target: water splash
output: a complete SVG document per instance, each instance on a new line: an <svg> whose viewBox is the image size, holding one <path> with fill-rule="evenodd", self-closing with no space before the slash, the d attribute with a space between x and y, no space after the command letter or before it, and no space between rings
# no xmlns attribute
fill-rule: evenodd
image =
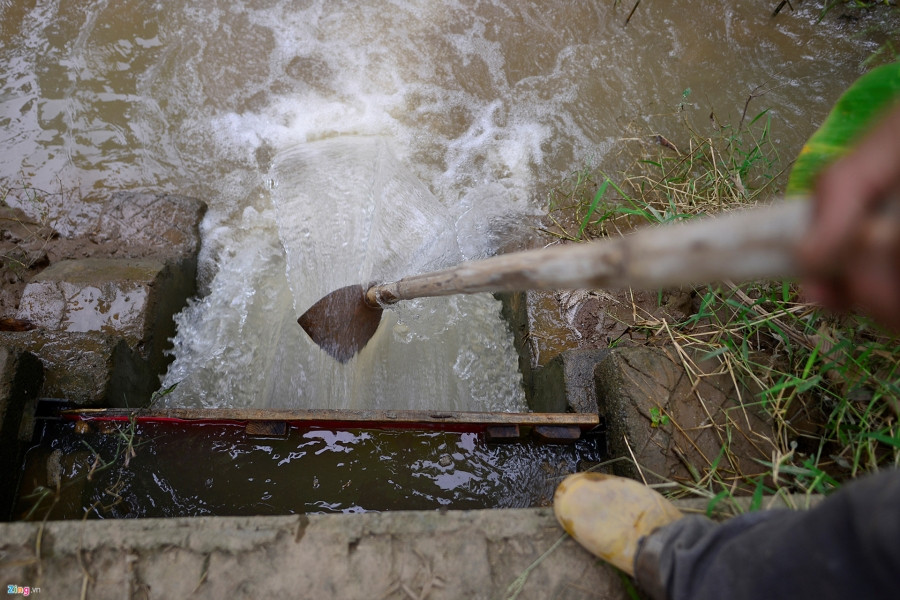
<svg viewBox="0 0 900 600"><path fill-rule="evenodd" d="M230 253L215 277L209 294L179 317L179 344L167 380L182 382L167 402L177 405L198 402L204 406L371 408L421 408L486 411L526 410L510 332L499 316L499 303L488 295L408 301L385 313L381 328L360 354L344 366L325 354L300 330L295 318L322 296L344 285L387 280L456 263L461 259L451 215L392 153L386 140L376 137L341 137L294 146L277 155L272 171L274 211L245 210L244 244ZM239 367L241 377L222 377L222 372Z"/></svg>

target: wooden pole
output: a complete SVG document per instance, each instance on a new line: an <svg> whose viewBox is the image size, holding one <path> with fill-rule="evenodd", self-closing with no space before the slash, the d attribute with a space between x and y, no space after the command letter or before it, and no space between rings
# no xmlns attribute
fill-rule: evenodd
<svg viewBox="0 0 900 600"><path fill-rule="evenodd" d="M713 217L704 217L670 226L648 227L626 236L584 244L568 244L498 256L371 287L366 292L367 303L382 305L413 298L481 292L516 291L531 289L623 288L628 287L651 289L691 283L705 283L727 279L742 281L767 278L788 278L798 276L799 270L795 255L797 244L810 223L811 207L808 200L794 200Z"/></svg>

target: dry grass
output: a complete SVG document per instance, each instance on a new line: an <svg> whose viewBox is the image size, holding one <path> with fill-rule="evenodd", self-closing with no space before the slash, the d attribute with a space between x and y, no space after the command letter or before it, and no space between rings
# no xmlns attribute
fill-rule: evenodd
<svg viewBox="0 0 900 600"><path fill-rule="evenodd" d="M47 245L57 235L50 223L48 201L66 195L62 189L58 192L49 192L23 184L15 184L0 179L0 230L3 234L3 238L0 242L0 268L9 268L17 271L24 272L45 258ZM29 210L23 212L17 207L24 207Z"/></svg>

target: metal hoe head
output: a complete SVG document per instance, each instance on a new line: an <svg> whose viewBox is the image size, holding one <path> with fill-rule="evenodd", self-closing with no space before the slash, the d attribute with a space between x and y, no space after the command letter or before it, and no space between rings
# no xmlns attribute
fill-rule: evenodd
<svg viewBox="0 0 900 600"><path fill-rule="evenodd" d="M297 321L317 345L334 358L342 363L346 363L364 347L375 333L380 322L383 310L380 306L372 306L366 301L364 288L359 285L351 285L339 289L325 296L310 307Z"/></svg>

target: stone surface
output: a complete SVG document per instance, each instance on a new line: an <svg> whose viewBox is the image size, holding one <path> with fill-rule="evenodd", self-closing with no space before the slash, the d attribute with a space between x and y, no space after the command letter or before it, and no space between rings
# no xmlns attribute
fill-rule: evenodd
<svg viewBox="0 0 900 600"><path fill-rule="evenodd" d="M522 374L527 403L532 410L538 412L566 412L568 404L565 398L565 390L559 387L566 374L562 363L550 366L550 372L541 374L561 353L578 347L578 337L569 327L560 311L558 293L532 290L527 292L501 293L496 295L502 302L502 314L509 324L514 336L514 342L519 358L519 369ZM595 412L587 403L585 412Z"/></svg>
<svg viewBox="0 0 900 600"><path fill-rule="evenodd" d="M710 365L692 361L692 369L698 369L697 376L691 376L674 348L633 347L613 350L597 366L596 377L601 415L605 417L611 457L634 457L639 468L629 461L619 461L614 469L618 474L638 479L644 478L650 483L666 480L694 481L709 474L715 462L715 477L729 484L741 474L759 473L763 468L754 460L771 460L774 436L771 423L758 407L740 404L733 391L733 382L727 373L712 374ZM743 397L753 398L748 391Z"/></svg>
<svg viewBox="0 0 900 600"><path fill-rule="evenodd" d="M34 402L41 387L43 374L40 362L31 354L18 350L0 346L0 477L4 483L0 488L0 520L7 520L14 500L21 463L20 458L24 444L31 439L30 431L22 427L23 419L29 410L34 411Z"/></svg>
<svg viewBox="0 0 900 600"><path fill-rule="evenodd" d="M173 316L176 308L185 302L187 290L183 289L169 265L153 259L92 259L61 261L44 270L27 285L21 300L17 318L28 321L47 331L70 332L101 332L122 337L144 359L150 362L152 371L161 372L164 366L162 354L168 340L174 333ZM178 298L177 302L166 302L167 298Z"/></svg>
<svg viewBox="0 0 900 600"><path fill-rule="evenodd" d="M495 294L502 303L502 315L509 324L514 336L514 342L519 358L519 368L522 375L528 404L534 411L543 411L534 402L535 374L561 352L576 345L576 339L558 315L558 307L552 292L527 291L511 293L506 292Z"/></svg>
<svg viewBox="0 0 900 600"><path fill-rule="evenodd" d="M551 399L559 392L553 387L560 381L558 372L549 372L545 375L539 375L543 369L558 370L562 365L554 363L561 354L570 351L598 351L614 345L618 347L646 344L651 335L645 327L635 327L637 323L644 324L661 319L681 319L691 312L695 297L688 291L673 289L661 293L627 290L610 292L599 290L532 291L496 294L503 304L503 315L513 332L528 403L532 410L542 410L542 406L556 406L558 410L564 406L558 398L555 402ZM593 403L582 404L581 399L573 398L568 404L571 410L591 412Z"/></svg>
<svg viewBox="0 0 900 600"><path fill-rule="evenodd" d="M63 260L97 257L132 258L151 258L172 264L185 273L186 279L193 280L196 269L196 256L200 246L199 226L205 212L205 205L200 201L173 195L120 192L107 195L78 199L68 198L63 202L41 205L47 212L34 213L36 205L21 201L17 207L0 207L0 276L4 280L0 292L0 317L15 315L24 286L31 278L49 265ZM16 198L8 197L7 202L16 203Z"/></svg>
<svg viewBox="0 0 900 600"><path fill-rule="evenodd" d="M27 320L44 329L69 332L103 331L120 334L136 343L145 335L149 320L146 311L153 289L165 268L163 263L151 260L93 259L61 261L44 270L27 285L20 303L18 318Z"/></svg>
<svg viewBox="0 0 900 600"><path fill-rule="evenodd" d="M87 406L131 407L145 406L159 383L158 378L145 361L133 351L125 340L118 336L100 332L55 332L36 330L25 332L0 332L0 343L28 351L39 357L44 367L44 382L40 396L52 398L63 398L71 402Z"/></svg>
<svg viewBox="0 0 900 600"><path fill-rule="evenodd" d="M503 315L511 325L519 352L527 362L526 369L537 369L546 365L566 349L589 349L646 344L651 334L643 327L633 327L663 320L679 320L694 312L694 305L697 301L696 294L681 289L670 289L659 293L655 292L624 290L614 291L593 290L531 291L496 294L504 306Z"/></svg>
<svg viewBox="0 0 900 600"><path fill-rule="evenodd" d="M44 396L63 397L84 404L123 406L148 401L170 359L164 354L175 331L174 316L196 292L197 253L200 247L199 226L206 208L199 200L164 194L121 192L101 197L91 197L50 207L49 214L28 215L28 206L9 208L2 226L0 273L4 278L0 304L0 317L14 317L35 323L39 329L23 334L0 334L18 347L37 353L48 371ZM116 337L127 341L124 348Z"/></svg>
<svg viewBox="0 0 900 600"><path fill-rule="evenodd" d="M528 346L529 330L525 301L526 297L524 292L502 292L493 295L501 302L501 316L507 323L513 335L514 344L518 357L518 367L523 379L523 385L527 404L534 410L532 406L533 382L533 370L531 356Z"/></svg>
<svg viewBox="0 0 900 600"><path fill-rule="evenodd" d="M200 247L199 224L206 211L205 203L195 199L166 194L152 194L129 192L117 192L112 195L107 208L100 213L93 235L98 238L121 239L131 248L151 251L153 256L159 258L178 258L196 256Z"/></svg>
<svg viewBox="0 0 900 600"><path fill-rule="evenodd" d="M160 259L173 259L197 254L200 246L198 227L206 211L205 203L196 199L176 195L125 191L105 195L91 196L57 206L51 206L47 221L64 239L84 238L118 256L128 258L154 257Z"/></svg>
<svg viewBox="0 0 900 600"><path fill-rule="evenodd" d="M531 408L539 412L561 412L598 413L598 401L594 376L595 365L605 357L609 351L604 349L569 349L559 354L545 366L534 373L534 387Z"/></svg>

